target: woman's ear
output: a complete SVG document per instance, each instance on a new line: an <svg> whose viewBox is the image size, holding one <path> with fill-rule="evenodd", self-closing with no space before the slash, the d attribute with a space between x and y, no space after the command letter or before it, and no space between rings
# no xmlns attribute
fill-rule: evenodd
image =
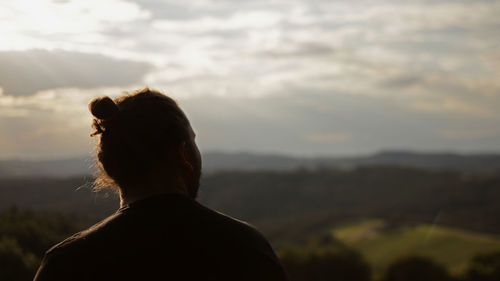
<svg viewBox="0 0 500 281"><path fill-rule="evenodd" d="M184 141L182 141L179 145L178 151L179 153L179 158L183 167L186 168L192 172L194 171L194 167L192 161L193 161L191 156L190 154L190 150L187 146L186 142Z"/></svg>

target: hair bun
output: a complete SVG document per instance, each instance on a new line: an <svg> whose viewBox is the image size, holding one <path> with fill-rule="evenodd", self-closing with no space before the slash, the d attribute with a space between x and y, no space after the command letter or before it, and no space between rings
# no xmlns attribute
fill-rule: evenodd
<svg viewBox="0 0 500 281"><path fill-rule="evenodd" d="M89 109L90 111L96 118L101 119L107 119L113 116L119 109L115 102L110 98L107 96L103 96L105 97L99 97L92 100L89 104Z"/></svg>

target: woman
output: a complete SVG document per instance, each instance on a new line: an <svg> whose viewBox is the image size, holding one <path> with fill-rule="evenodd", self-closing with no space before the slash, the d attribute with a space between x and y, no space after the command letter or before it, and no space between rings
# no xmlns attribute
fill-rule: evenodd
<svg viewBox="0 0 500 281"><path fill-rule="evenodd" d="M204 207L196 201L201 173L201 156L195 142L195 135L187 118L174 100L160 93L147 88L115 99L104 97L94 99L88 106L94 117L94 136L98 136L97 157L100 173L96 180L97 187L111 186L120 194L121 205L115 214L84 231L77 233L48 250L35 277L36 281L59 280L286 280L285 273L271 247L261 234L248 224Z"/></svg>

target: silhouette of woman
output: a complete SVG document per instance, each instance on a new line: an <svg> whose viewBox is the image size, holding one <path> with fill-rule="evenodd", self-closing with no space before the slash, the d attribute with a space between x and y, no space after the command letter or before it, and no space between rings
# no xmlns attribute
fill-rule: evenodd
<svg viewBox="0 0 500 281"><path fill-rule="evenodd" d="M201 174L201 156L195 142L195 135L187 118L174 100L158 92L147 88L118 98L100 97L91 101L89 108L94 117L93 126L95 131L91 136L98 136L97 157L100 173L96 180L96 188L108 186L115 188L121 199L121 206L114 214L86 230L75 234L48 250L35 277L35 281L82 280L273 280L279 281L287 279L284 271L270 245L257 230L248 224L207 208L196 201Z"/></svg>

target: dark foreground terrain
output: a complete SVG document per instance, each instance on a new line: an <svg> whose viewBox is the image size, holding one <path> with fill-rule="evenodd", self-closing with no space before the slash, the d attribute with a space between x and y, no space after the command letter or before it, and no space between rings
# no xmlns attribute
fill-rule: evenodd
<svg viewBox="0 0 500 281"><path fill-rule="evenodd" d="M302 169L286 171L227 171L208 174L202 180L201 201L208 206L253 223L269 238L294 280L417 280L410 277L400 278L413 270L427 274L426 280L500 280L483 278L497 278L500 258L496 251L500 251L500 174L489 171L475 172L432 170L395 166L382 166L378 165L346 169ZM118 209L118 200L112 192L92 192L92 176L76 176L68 178L55 177L7 178L0 179L0 232L0 280L29 280L46 249L61 239L98 221ZM381 258L380 252L387 253Z"/></svg>

